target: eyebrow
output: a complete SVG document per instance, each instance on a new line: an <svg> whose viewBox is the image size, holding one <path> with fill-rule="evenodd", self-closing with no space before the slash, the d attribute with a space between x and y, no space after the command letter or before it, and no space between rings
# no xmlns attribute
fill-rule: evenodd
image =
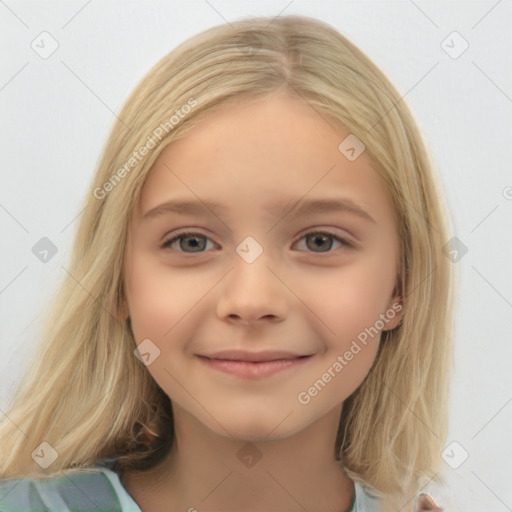
<svg viewBox="0 0 512 512"><path fill-rule="evenodd" d="M280 217L290 214L295 217L310 215L316 213L323 213L335 211L349 213L357 216L366 221L377 224L374 218L361 206L352 200L347 198L325 198L321 199L309 199L302 201L295 199L295 202L299 201L301 203L288 211L291 200L286 203L280 202L268 205L265 205L265 210ZM142 215L144 220L157 217L167 213L201 215L205 215L205 207L215 213L225 213L229 210L225 206L212 201L171 200L159 205L151 209Z"/></svg>

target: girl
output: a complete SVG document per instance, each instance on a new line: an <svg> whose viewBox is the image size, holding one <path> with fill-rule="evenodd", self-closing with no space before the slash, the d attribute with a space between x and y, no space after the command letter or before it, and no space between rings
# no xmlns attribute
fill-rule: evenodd
<svg viewBox="0 0 512 512"><path fill-rule="evenodd" d="M420 492L428 481L443 482L438 474L448 426L448 389L452 366L453 267L445 255L449 229L441 191L412 115L385 76L362 52L329 25L307 17L251 18L209 29L178 46L150 71L127 101L109 137L85 201L71 260L47 320L42 345L0 424L0 510L247 511L368 511L441 510L432 497Z"/></svg>

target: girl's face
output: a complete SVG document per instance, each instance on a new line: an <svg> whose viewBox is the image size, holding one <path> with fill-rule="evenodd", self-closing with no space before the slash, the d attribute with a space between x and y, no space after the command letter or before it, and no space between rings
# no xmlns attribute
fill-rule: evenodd
<svg viewBox="0 0 512 512"><path fill-rule="evenodd" d="M145 183L139 204L134 212L127 245L125 287L133 334L149 372L173 403L174 410L187 413L218 434L249 440L281 438L300 432L342 404L361 384L376 357L381 331L393 329L400 322L400 308L394 295L398 242L391 205L382 181L364 151L354 160L360 147L344 140L350 133L303 101L278 93L256 100L246 100L214 113L180 140L169 145L158 158ZM313 206L313 201L339 201L337 207ZM246 362L252 357L266 362Z"/></svg>

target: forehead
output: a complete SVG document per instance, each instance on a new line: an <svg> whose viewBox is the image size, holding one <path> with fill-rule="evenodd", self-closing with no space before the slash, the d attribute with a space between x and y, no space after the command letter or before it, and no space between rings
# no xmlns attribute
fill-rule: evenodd
<svg viewBox="0 0 512 512"><path fill-rule="evenodd" d="M270 204L284 203L290 207L300 198L343 196L369 209L384 222L392 220L392 207L385 185L370 157L364 152L352 162L339 149L339 145L351 134L346 128L302 99L279 93L256 99L245 99L221 108L204 119L181 139L172 143L162 151L148 175L142 189L139 204L139 215L172 198L213 201L238 214L249 214Z"/></svg>

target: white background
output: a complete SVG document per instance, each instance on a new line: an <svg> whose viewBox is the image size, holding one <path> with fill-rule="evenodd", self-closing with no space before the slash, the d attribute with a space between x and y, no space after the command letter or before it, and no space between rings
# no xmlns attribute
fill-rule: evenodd
<svg viewBox="0 0 512 512"><path fill-rule="evenodd" d="M97 163L107 132L129 93L154 63L184 40L209 27L250 15L304 14L329 22L362 49L391 79L413 111L440 173L454 223L453 232L469 249L457 265L461 282L456 321L456 372L453 383L449 443L456 441L470 456L456 470L443 463L450 486L439 494L447 511L512 511L512 391L511 360L512 278L511 263L512 175L510 171L512 103L511 55L512 7L510 0L480 1L265 1L116 2L112 1L23 2L7 0L0 2L0 37L2 52L0 75L1 133L0 244L0 409L4 410L11 392L27 364L38 335L40 309L63 275L62 265L67 261L81 201ZM42 31L50 32L60 46L48 59L42 59L30 46ZM470 44L468 50L454 60L440 45L455 30ZM59 248L57 254L45 264L35 257L31 249L45 235ZM451 455L460 457L457 445ZM0 456L8 447L0 446Z"/></svg>

